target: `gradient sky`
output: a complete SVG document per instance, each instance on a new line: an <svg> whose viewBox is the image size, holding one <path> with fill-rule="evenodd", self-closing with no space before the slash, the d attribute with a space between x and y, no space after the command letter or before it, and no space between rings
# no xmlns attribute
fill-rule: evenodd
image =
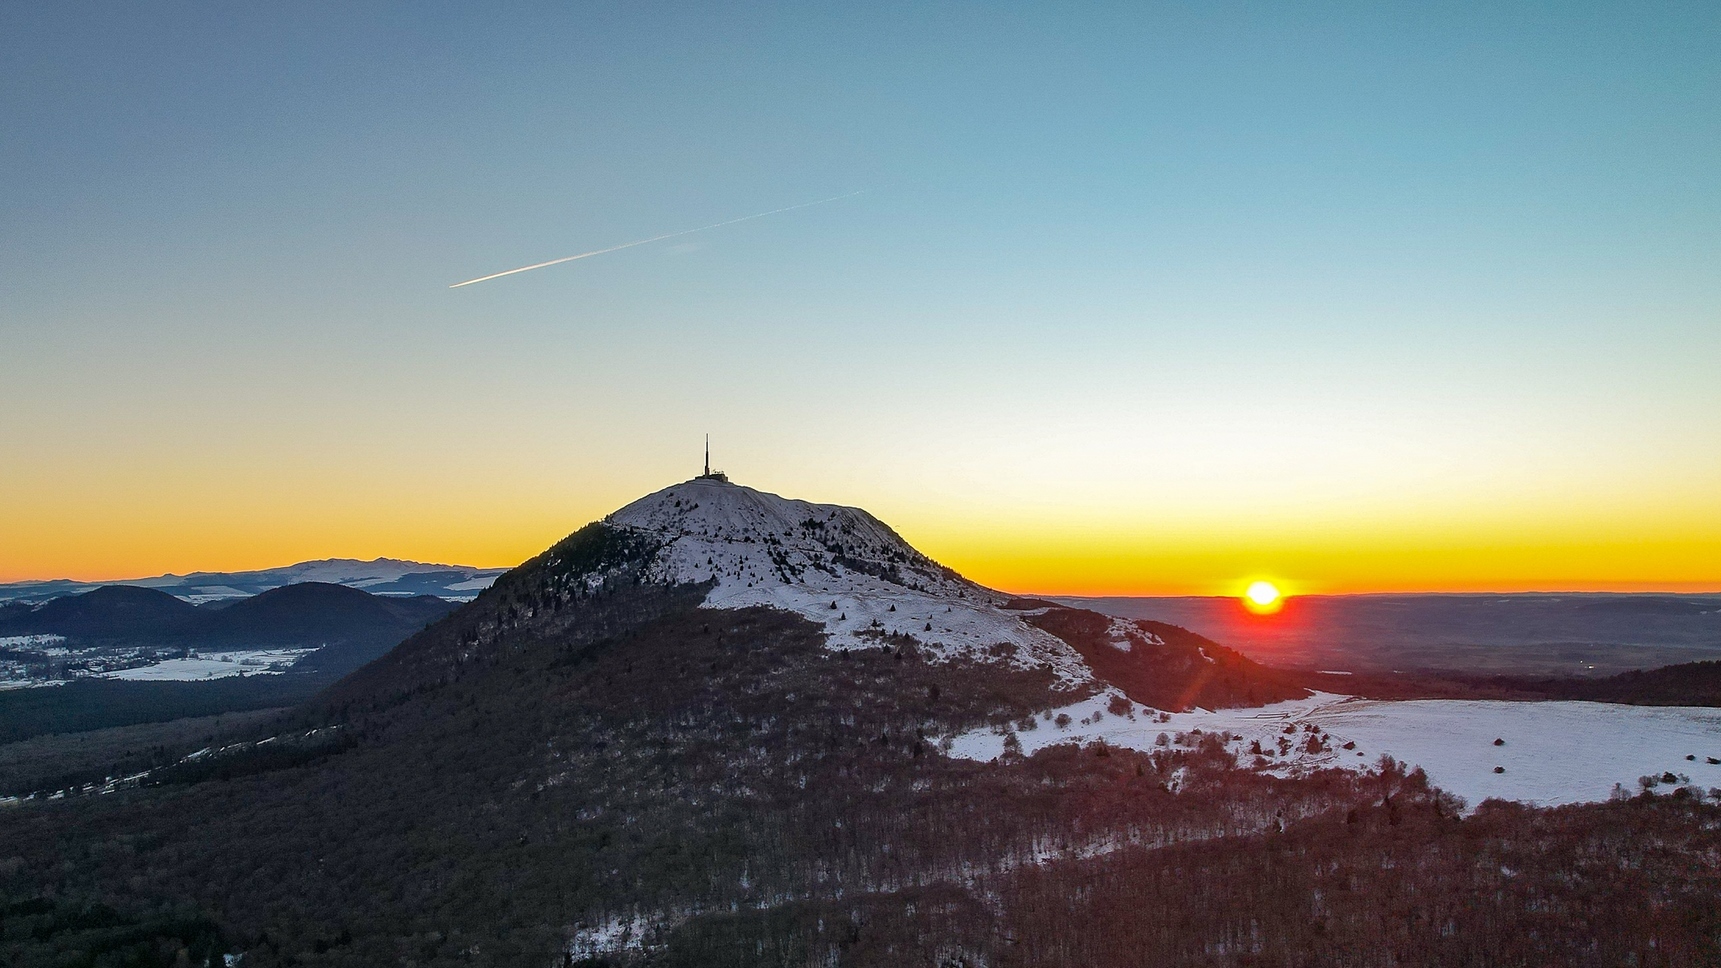
<svg viewBox="0 0 1721 968"><path fill-rule="evenodd" d="M5 4L0 20L0 580L238 569L337 555L511 565L607 510L697 472L703 432L735 480L785 495L866 506L927 552L990 585L1047 592L1227 593L1263 575L1299 590L1721 588L1721 7L1713 3L1044 5L210 4ZM855 190L859 197L451 291L447 285L490 272Z"/></svg>

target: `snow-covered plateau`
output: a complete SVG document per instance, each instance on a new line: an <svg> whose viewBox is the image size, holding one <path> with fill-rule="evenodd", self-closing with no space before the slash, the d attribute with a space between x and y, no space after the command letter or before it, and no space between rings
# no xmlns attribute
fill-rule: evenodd
<svg viewBox="0 0 1721 968"><path fill-rule="evenodd" d="M1122 708L1122 697L1110 692L1041 715L1032 729L976 730L950 738L948 755L984 761L1002 756L1008 736L1013 734L1026 756L1055 744L1104 742L1111 746L1146 751L1190 740L1194 733L1231 733L1230 745L1242 764L1280 774L1326 768L1370 769L1383 754L1425 771L1434 785L1464 798L1473 807L1489 797L1548 806L1608 799L1617 785L1635 793L1640 777L1675 777L1671 784L1721 787L1721 712L1705 707L1655 707L1567 701L1533 702L1466 700L1374 701L1324 693L1263 707L1164 713L1131 704L1127 715L1107 711Z"/></svg>
<svg viewBox="0 0 1721 968"><path fill-rule="evenodd" d="M933 662L961 657L999 660L1020 668L1045 667L1070 686L1093 680L1079 653L1061 640L1023 621L1019 614L1002 607L1010 597L964 579L918 552L882 522L861 509L793 500L720 480L701 477L651 494L611 514L605 523L647 534L664 545L651 567L650 578L663 582L716 583L703 604L709 608L772 607L801 615L824 627L829 649L878 648L894 636L912 637L923 656Z"/></svg>

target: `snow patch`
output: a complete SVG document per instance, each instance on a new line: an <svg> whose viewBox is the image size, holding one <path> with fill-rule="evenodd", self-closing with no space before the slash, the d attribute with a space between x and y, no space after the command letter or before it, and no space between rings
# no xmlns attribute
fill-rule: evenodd
<svg viewBox="0 0 1721 968"><path fill-rule="evenodd" d="M1110 619L1110 624L1107 631L1107 643L1122 652L1129 653L1137 646L1157 646L1165 644L1163 639L1156 634L1140 628L1133 621L1114 617Z"/></svg>
<svg viewBox="0 0 1721 968"><path fill-rule="evenodd" d="M1057 637L1025 623L1017 613L1001 608L1010 597L965 580L912 548L890 528L863 510L794 500L717 480L696 479L644 497L607 517L608 524L647 533L665 544L647 573L652 580L677 583L716 582L703 606L724 609L764 606L797 613L823 626L831 649L877 648L911 643L930 661L962 657L1004 662L1019 668L1048 668L1067 686L1089 682L1094 678L1077 652Z"/></svg>
<svg viewBox="0 0 1721 968"><path fill-rule="evenodd" d="M1012 732L1025 756L1057 744L1104 742L1110 746L1145 751L1177 743L1179 735L1230 733L1229 746L1244 767L1286 776L1324 768L1371 769L1383 754L1425 771L1434 785L1464 798L1473 807L1489 797L1548 806L1606 800L1617 785L1635 793L1639 777L1672 774L1704 789L1721 786L1721 744L1721 709L1702 707L1653 707L1584 702L1526 702L1475 700L1373 701L1326 693L1257 708L1167 713L1131 704L1129 717L1106 712L1120 694L1110 691L1042 714L1033 730L974 730L950 738L946 751L953 757L982 761L997 760Z"/></svg>
<svg viewBox="0 0 1721 968"><path fill-rule="evenodd" d="M0 648L17 648L40 649L58 645L67 641L65 636L54 634L42 634L0 636Z"/></svg>
<svg viewBox="0 0 1721 968"><path fill-rule="evenodd" d="M284 672L295 662L316 649L263 649L235 651L165 660L151 665L118 670L103 674L103 678L137 681L202 681L244 675L277 674Z"/></svg>
<svg viewBox="0 0 1721 968"><path fill-rule="evenodd" d="M602 958L623 953L639 954L645 951L651 938L661 929L672 925L682 919L663 915L648 916L636 911L631 913L606 917L594 925L578 927L566 948L573 961Z"/></svg>
<svg viewBox="0 0 1721 968"><path fill-rule="evenodd" d="M1246 748L1252 740L1276 741L1287 724L1307 719L1313 712L1348 697L1324 693L1259 707L1169 713L1133 703L1112 688L1088 698L1041 714L1034 730L1013 730L1024 756L1061 743L1083 745L1102 740L1110 746L1146 751L1172 743L1178 733L1206 733L1231 732L1237 745ZM993 760L1002 755L1007 734L997 730L975 729L951 738L950 756L981 761ZM1121 716L1108 711L1115 704L1128 704L1129 712ZM1161 733L1168 737L1165 745L1158 742Z"/></svg>

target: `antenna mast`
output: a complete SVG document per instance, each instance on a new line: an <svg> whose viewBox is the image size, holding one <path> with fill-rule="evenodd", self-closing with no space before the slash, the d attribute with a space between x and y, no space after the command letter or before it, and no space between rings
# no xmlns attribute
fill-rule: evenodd
<svg viewBox="0 0 1721 968"><path fill-rule="evenodd" d="M722 483L728 483L728 477L721 471L713 471L710 462L709 434L706 434L705 449L705 460L704 473L697 479L716 481Z"/></svg>

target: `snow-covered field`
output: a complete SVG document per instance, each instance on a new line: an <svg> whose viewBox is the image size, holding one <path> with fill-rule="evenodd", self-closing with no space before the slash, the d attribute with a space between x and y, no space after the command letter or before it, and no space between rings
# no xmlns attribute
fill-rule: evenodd
<svg viewBox="0 0 1721 968"><path fill-rule="evenodd" d="M1473 805L1491 797L1551 805L1605 799L1616 783L1635 793L1639 776L1672 772L1705 789L1721 786L1721 765L1708 764L1706 757L1721 758L1721 710L1701 707L1653 707L1581 702L1425 701L1391 702L1353 700L1317 713L1322 726L1358 742L1359 747L1422 766L1437 785L1465 798Z"/></svg>
<svg viewBox="0 0 1721 968"><path fill-rule="evenodd" d="M1252 743L1265 751L1260 768L1279 774L1331 767L1368 769L1384 754L1425 770L1434 784L1465 799L1473 807L1488 797L1552 805L1607 799L1617 784L1635 793L1640 776L1670 773L1704 789L1721 786L1721 765L1706 762L1710 756L1721 760L1721 709L1702 707L1650 707L1580 702L1528 702L1444 700L1372 701L1328 694L1257 708L1164 714L1135 705L1126 717L1105 711L1116 694L1110 692L1042 715L1032 730L1013 729L1025 755L1058 743L1086 744L1101 739L1113 746L1143 750L1176 743L1179 734L1229 732L1242 764L1256 764ZM987 761L1002 755L1007 736L997 731L977 730L950 738L949 755ZM1308 739L1324 737L1319 751L1308 751ZM1067 726L1058 726L1057 717L1068 716Z"/></svg>
<svg viewBox="0 0 1721 968"><path fill-rule="evenodd" d="M1084 683L1093 678L1080 656L1063 641L1022 621L1020 614L1001 608L1008 597L960 578L919 553L880 521L860 509L798 501L721 481L696 479L649 495L608 516L607 523L648 533L667 543L653 568L653 579L672 582L718 582L703 604L711 609L768 606L799 614L825 627L828 648L879 648L892 633L914 637L926 658L935 661L961 656L989 657L1021 667L1050 667L1066 684Z"/></svg>
<svg viewBox="0 0 1721 968"><path fill-rule="evenodd" d="M59 635L42 633L24 635L0 636L0 648L28 649L33 651L44 650L60 645L66 641L66 637Z"/></svg>
<svg viewBox="0 0 1721 968"><path fill-rule="evenodd" d="M104 673L104 678L138 681L201 681L241 675L276 674L286 671L298 659L314 650L310 649L263 649L204 654L200 656L165 660L156 664Z"/></svg>
<svg viewBox="0 0 1721 968"><path fill-rule="evenodd" d="M4 678L0 680L0 691L7 691L17 689L57 686L66 684L69 680L59 679Z"/></svg>

